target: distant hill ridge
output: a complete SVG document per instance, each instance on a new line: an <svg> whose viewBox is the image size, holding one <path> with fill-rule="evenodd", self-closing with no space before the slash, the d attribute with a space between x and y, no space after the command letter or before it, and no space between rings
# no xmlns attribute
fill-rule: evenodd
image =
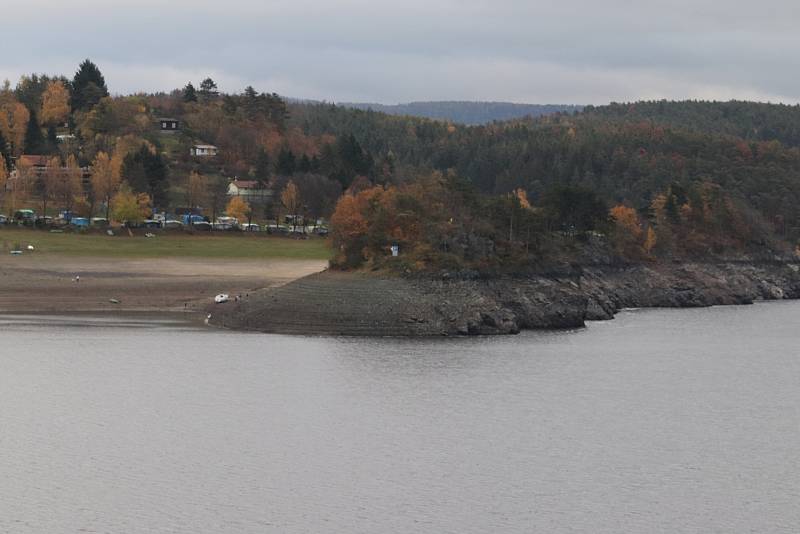
<svg viewBox="0 0 800 534"><path fill-rule="evenodd" d="M431 101L427 102L415 102L391 105L372 103L355 103L341 102L336 104L345 107L363 110L371 110L392 115L403 115L451 121L457 123L468 125L477 125L490 123L494 121L504 121L526 117L537 117L562 112L571 113L581 111L584 107L579 105L545 104L525 104L505 102L446 101Z"/></svg>
<svg viewBox="0 0 800 534"><path fill-rule="evenodd" d="M800 146L800 105L765 103L733 100L729 101L702 101L696 100L674 101L643 101L628 103L613 103L602 106L586 106L583 111L583 117L611 123L634 123L646 121L663 126L719 135L728 135L738 137L748 141L768 141L775 140L790 146Z"/></svg>

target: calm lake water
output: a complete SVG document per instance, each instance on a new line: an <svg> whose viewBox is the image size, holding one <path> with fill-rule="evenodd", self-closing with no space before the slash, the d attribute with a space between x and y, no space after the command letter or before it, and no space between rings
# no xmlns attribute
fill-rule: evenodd
<svg viewBox="0 0 800 534"><path fill-rule="evenodd" d="M176 321L0 316L0 532L362 533L619 532L800 532L800 302L694 310L654 310L622 313L614 322L592 324L585 330L496 338L429 340L300 338L203 330Z"/></svg>

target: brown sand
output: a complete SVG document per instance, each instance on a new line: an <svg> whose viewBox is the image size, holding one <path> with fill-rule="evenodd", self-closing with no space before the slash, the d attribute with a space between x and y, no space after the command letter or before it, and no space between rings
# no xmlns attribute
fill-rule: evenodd
<svg viewBox="0 0 800 534"><path fill-rule="evenodd" d="M260 260L232 260L185 258L153 259L136 259L69 257L33 253L20 256L0 255L0 313L51 313L125 311L201 311L211 304L216 294L244 295L256 289L279 286L301 277L323 270L326 265L325 261L280 259ZM110 299L116 299L120 303L112 303Z"/></svg>

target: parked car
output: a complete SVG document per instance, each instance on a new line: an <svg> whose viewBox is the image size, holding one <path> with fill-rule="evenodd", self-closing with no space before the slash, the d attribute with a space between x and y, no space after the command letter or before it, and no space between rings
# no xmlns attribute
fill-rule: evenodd
<svg viewBox="0 0 800 534"><path fill-rule="evenodd" d="M208 231L212 230L212 224L207 221L199 221L201 222L196 222L191 225L192 230L204 231Z"/></svg>
<svg viewBox="0 0 800 534"><path fill-rule="evenodd" d="M287 235L291 232L291 228L287 226L281 225L269 224L271 225L265 225L264 228L265 231L271 234L283 235Z"/></svg>
<svg viewBox="0 0 800 534"><path fill-rule="evenodd" d="M218 217L215 222L217 223L226 224L233 226L238 226L239 222L237 218L233 217L225 216L221 216L223 217Z"/></svg>
<svg viewBox="0 0 800 534"><path fill-rule="evenodd" d="M14 216L14 220L17 224L27 226L33 226L35 222L36 218L34 210L25 209L15 211Z"/></svg>
<svg viewBox="0 0 800 534"><path fill-rule="evenodd" d="M95 217L90 219L90 226L105 227L109 225L109 223L108 219L101 217Z"/></svg>
<svg viewBox="0 0 800 534"><path fill-rule="evenodd" d="M240 225L241 230L244 231L255 232L259 232L261 231L261 227L257 224L253 223L247 223Z"/></svg>
<svg viewBox="0 0 800 534"><path fill-rule="evenodd" d="M186 214L182 216L181 221L185 226L193 225L198 223L207 222L203 216L195 214L191 215Z"/></svg>
<svg viewBox="0 0 800 534"><path fill-rule="evenodd" d="M73 217L70 222L70 226L81 229L89 228L90 223L88 218L80 217Z"/></svg>
<svg viewBox="0 0 800 534"><path fill-rule="evenodd" d="M145 220L143 223L144 227L147 228L154 229L161 228L161 222L154 220Z"/></svg>
<svg viewBox="0 0 800 534"><path fill-rule="evenodd" d="M182 222L177 220L166 220L164 223L163 227L166 229L179 229L184 227L182 226L184 226Z"/></svg>
<svg viewBox="0 0 800 534"><path fill-rule="evenodd" d="M35 218L34 225L38 228L46 228L54 226L55 219L51 216L40 216Z"/></svg>
<svg viewBox="0 0 800 534"><path fill-rule="evenodd" d="M0 214L0 225L4 225L7 224L8 220L8 218L6 215L2 214Z"/></svg>

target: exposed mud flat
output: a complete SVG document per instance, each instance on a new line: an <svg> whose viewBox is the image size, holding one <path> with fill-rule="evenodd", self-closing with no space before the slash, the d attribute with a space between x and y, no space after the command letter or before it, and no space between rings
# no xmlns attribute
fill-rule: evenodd
<svg viewBox="0 0 800 534"><path fill-rule="evenodd" d="M167 312L182 311L202 311L216 293L245 294L252 290L280 285L323 269L326 262L317 260L272 259L268 260L171 258L155 259L136 259L73 257L31 254L17 257L8 255L0 258L0 313L58 313L124 311Z"/></svg>

